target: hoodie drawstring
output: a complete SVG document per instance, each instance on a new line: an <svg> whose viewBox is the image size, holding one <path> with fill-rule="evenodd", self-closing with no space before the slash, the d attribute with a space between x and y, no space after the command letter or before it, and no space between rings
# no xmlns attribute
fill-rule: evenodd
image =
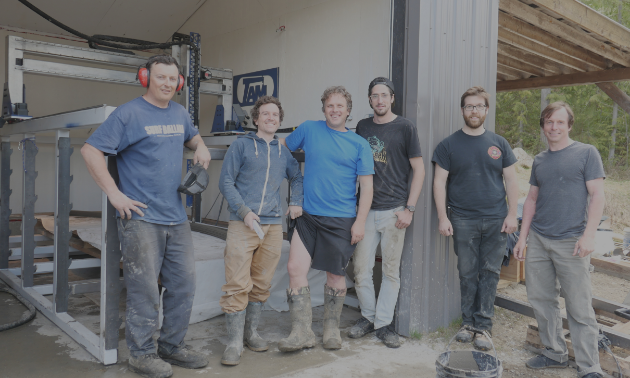
<svg viewBox="0 0 630 378"><path fill-rule="evenodd" d="M255 152L257 158L258 156L257 141L254 139L252 139L255 145Z"/></svg>
<svg viewBox="0 0 630 378"><path fill-rule="evenodd" d="M282 147L280 143L278 141L279 153L279 157L281 157L281 147Z"/></svg>

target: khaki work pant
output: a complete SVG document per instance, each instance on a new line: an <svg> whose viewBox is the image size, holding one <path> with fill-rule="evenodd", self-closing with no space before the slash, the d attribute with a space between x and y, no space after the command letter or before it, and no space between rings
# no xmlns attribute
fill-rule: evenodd
<svg viewBox="0 0 630 378"><path fill-rule="evenodd" d="M226 294L221 297L220 304L225 313L239 312L245 309L249 301L254 302L264 302L268 299L271 282L280 258L283 239L282 225L260 225L266 237L261 240L254 231L250 229L241 221L230 221L229 223L224 256L226 284L221 287Z"/></svg>
<svg viewBox="0 0 630 378"><path fill-rule="evenodd" d="M537 320L541 341L546 348L542 354L557 362L568 362L568 350L562 331L562 321L559 304L560 292L564 295L570 334L576 362L580 370L577 375L581 377L592 372L603 374L599 363L598 340L599 329L592 306L592 293L589 269L591 256L581 257L572 255L578 238L574 237L558 240L545 238L532 230L529 235L525 266L527 295Z"/></svg>

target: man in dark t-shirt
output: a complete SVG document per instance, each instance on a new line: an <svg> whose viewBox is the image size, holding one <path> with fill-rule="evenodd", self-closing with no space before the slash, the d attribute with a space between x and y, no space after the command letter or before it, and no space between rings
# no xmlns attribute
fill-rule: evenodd
<svg viewBox="0 0 630 378"><path fill-rule="evenodd" d="M370 83L368 93L370 104L374 111L374 116L360 121L357 126L356 133L366 139L370 145L374 161L375 174L373 181L374 189L371 207L366 221L365 238L359 242L353 256L355 277L355 286L360 304L362 316L351 329L348 335L352 338L361 337L375 330L378 337L389 347L397 348L401 345L399 337L390 326L392 321L400 287L400 264L406 228L410 225L424 178L424 166L416 127L407 119L396 115L390 110L394 100L394 84L389 80L380 76ZM373 279L376 250L381 243L383 274L377 303ZM414 174L410 190L408 185L409 177L412 170Z"/></svg>
<svg viewBox="0 0 630 378"><path fill-rule="evenodd" d="M538 325L541 341L545 347L540 354L528 360L526 366L532 369L559 368L568 366L568 351L563 332L559 302L560 292L564 296L575 361L578 366L578 378L601 378L603 374L599 361L598 344L598 324L591 304L592 294L590 275L590 253L595 249L595 235L605 205L604 186L605 175L601 158L596 147L571 140L569 134L574 122L574 115L569 105L563 102L554 102L546 107L541 114L540 125L550 147L536 156L532 168L529 192L523 208L523 221L519 240L514 249L514 257L521 261L526 260L527 297L533 308ZM528 247L526 259L524 253L526 242Z"/></svg>
<svg viewBox="0 0 630 378"><path fill-rule="evenodd" d="M463 325L455 338L462 343L474 340L475 349L489 350L495 296L502 261L507 245L507 234L515 232L517 228L516 220L518 187L514 165L517 161L508 142L502 137L485 129L483 125L489 108L489 95L482 87L472 87L462 95L460 107L466 125L445 139L436 148L431 161L435 162L434 196L438 214L440 235L453 236L455 254L458 258ZM468 327L487 332L473 334ZM509 210L506 201L506 186ZM448 212L446 207L448 190Z"/></svg>

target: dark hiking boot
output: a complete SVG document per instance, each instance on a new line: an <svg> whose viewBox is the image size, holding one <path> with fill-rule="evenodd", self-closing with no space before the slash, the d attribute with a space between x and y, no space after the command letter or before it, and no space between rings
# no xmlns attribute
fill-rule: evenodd
<svg viewBox="0 0 630 378"><path fill-rule="evenodd" d="M358 319L354 326L351 327L348 333L348 338L360 338L374 331L374 323L369 321L366 317L362 317Z"/></svg>
<svg viewBox="0 0 630 378"><path fill-rule="evenodd" d="M343 308L343 304L345 300L345 290L335 289L325 285L324 298L324 311L323 326L324 330L323 339L324 349L336 350L341 349L341 339L339 327L341 313ZM339 295L341 291L344 295Z"/></svg>
<svg viewBox="0 0 630 378"><path fill-rule="evenodd" d="M604 376L601 374L596 372L592 372L592 373L587 374L582 377L583 378L601 378Z"/></svg>
<svg viewBox="0 0 630 378"><path fill-rule="evenodd" d="M262 311L263 303L259 302L249 302L246 311L244 334L244 341L250 350L260 352L268 350L268 343L258 334L257 329Z"/></svg>
<svg viewBox="0 0 630 378"><path fill-rule="evenodd" d="M193 350L189 345L187 345L177 351L177 352L171 354L161 347L158 348L158 356L171 365L175 365L189 369L196 369L204 367L208 365L209 361L208 357L204 354Z"/></svg>
<svg viewBox="0 0 630 378"><path fill-rule="evenodd" d="M225 314L226 327L229 339L227 346L223 354L221 361L222 364L231 366L238 365L243 351L243 339L246 310L233 313Z"/></svg>
<svg viewBox="0 0 630 378"><path fill-rule="evenodd" d="M292 323L292 330L290 335L286 338L281 340L278 344L279 351L286 352L296 351L305 348L312 348L316 343L316 337L311 328L312 322L312 311L310 293L310 287L302 287L297 289L292 289L299 294L291 294L291 289L287 289L287 294Z"/></svg>
<svg viewBox="0 0 630 378"><path fill-rule="evenodd" d="M456 336L456 341L463 343L468 343L472 341L474 336L473 332L470 331L466 326L462 326L458 332Z"/></svg>
<svg viewBox="0 0 630 378"><path fill-rule="evenodd" d="M526 367L533 369L559 368L565 368L568 366L568 362L558 362L547 357L541 354L531 358L526 363Z"/></svg>
<svg viewBox="0 0 630 378"><path fill-rule="evenodd" d="M129 370L146 378L166 378L171 377L173 373L171 365L159 358L157 354L152 353L150 354L143 355L136 357L130 356L128 363Z"/></svg>
<svg viewBox="0 0 630 378"><path fill-rule="evenodd" d="M474 348L481 351L488 351L492 349L493 347L491 339L490 340L491 335L490 331L486 331L487 335L482 333L477 333L474 338L473 345Z"/></svg>
<svg viewBox="0 0 630 378"><path fill-rule="evenodd" d="M398 334L389 327L391 326L386 326L376 330L376 335L387 347L392 348L396 348L401 347L402 343Z"/></svg>

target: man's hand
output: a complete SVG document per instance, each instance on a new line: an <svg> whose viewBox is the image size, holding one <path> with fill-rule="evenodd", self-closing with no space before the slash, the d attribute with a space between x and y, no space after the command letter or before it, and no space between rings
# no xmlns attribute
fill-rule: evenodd
<svg viewBox="0 0 630 378"><path fill-rule="evenodd" d="M123 193L119 191L118 192L108 197L110 202L116 209L119 212L121 219L131 219L132 217L131 211L135 212L143 218L144 214L139 207L140 207L145 209L149 207L145 204L138 201L132 200Z"/></svg>
<svg viewBox="0 0 630 378"><path fill-rule="evenodd" d="M211 156L210 153L208 149L203 143L199 143L197 146L193 159L193 164L201 163L205 170L206 169L207 169L211 160Z"/></svg>
<svg viewBox="0 0 630 378"><path fill-rule="evenodd" d="M250 228L254 232L253 223L254 220L259 222L260 224L260 218L254 213L250 211L245 217L244 220L244 222L248 228Z"/></svg>
<svg viewBox="0 0 630 378"><path fill-rule="evenodd" d="M301 216L302 214L302 207L300 206L289 206L287 211L285 214L285 216L290 214L291 218L291 219L295 219Z"/></svg>
<svg viewBox="0 0 630 378"><path fill-rule="evenodd" d="M453 235L453 229L451 223L449 219L445 217L444 219L440 219L439 222L439 231L441 235L445 236L449 236Z"/></svg>
<svg viewBox="0 0 630 378"><path fill-rule="evenodd" d="M351 233L352 237L351 241L351 245L354 245L363 239L365 234L365 224L361 222L357 221L355 221L351 229Z"/></svg>
<svg viewBox="0 0 630 378"><path fill-rule="evenodd" d="M516 232L516 231L518 227L518 222L516 216L512 216L508 215L505 219L502 226L501 232L504 233L510 234Z"/></svg>
<svg viewBox="0 0 630 378"><path fill-rule="evenodd" d="M398 219L395 225L395 227L399 229L403 229L407 228L410 224L413 218L413 213L409 211L409 210L405 208L404 210L393 213L397 216Z"/></svg>
<svg viewBox="0 0 630 378"><path fill-rule="evenodd" d="M525 260L525 256L526 242L525 238L520 238L513 250L513 255L516 260L521 261L521 262Z"/></svg>
<svg viewBox="0 0 630 378"><path fill-rule="evenodd" d="M595 247L595 242L594 237L589 237L584 235L576 242L574 250L573 256L579 255L579 257L585 257L594 251Z"/></svg>

